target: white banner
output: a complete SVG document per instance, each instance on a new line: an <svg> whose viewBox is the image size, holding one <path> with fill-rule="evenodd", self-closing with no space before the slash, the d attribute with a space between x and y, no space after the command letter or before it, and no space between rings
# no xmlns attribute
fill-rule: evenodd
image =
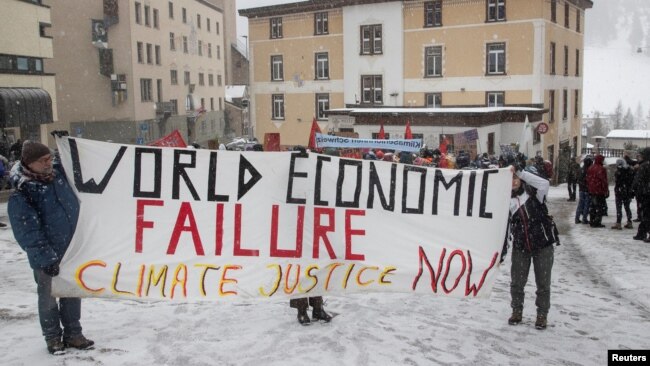
<svg viewBox="0 0 650 366"><path fill-rule="evenodd" d="M319 148L331 147L336 148L374 148L395 150L399 151L418 152L422 147L422 139L392 139L388 140L382 139L363 139L329 135L325 135L320 133L316 133L316 146Z"/></svg>
<svg viewBox="0 0 650 366"><path fill-rule="evenodd" d="M384 162L349 159L322 155L281 152L231 152L114 144L74 138L57 139L65 172L82 205L76 231L54 283L55 296L104 297L142 300L209 301L257 298L298 297L365 292L402 292L463 297L483 297L489 295L498 270L499 257L505 234L512 174L507 169L471 171L445 170Z"/></svg>

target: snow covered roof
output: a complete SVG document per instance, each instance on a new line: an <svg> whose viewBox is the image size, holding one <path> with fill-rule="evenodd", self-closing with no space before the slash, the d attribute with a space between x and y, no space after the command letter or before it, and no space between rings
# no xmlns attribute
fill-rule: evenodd
<svg viewBox="0 0 650 366"><path fill-rule="evenodd" d="M541 112L545 110L543 108L523 107L478 107L456 108L404 108L396 107L394 108L350 108L330 109L328 113L351 113L360 114L367 113L371 114L382 113L431 113L435 114L462 113L491 113L505 111L511 111L524 112L528 111L533 112Z"/></svg>
<svg viewBox="0 0 650 366"><path fill-rule="evenodd" d="M245 85L226 85L225 94L225 98L227 102L232 102L233 99L239 98L243 98L245 95L247 86Z"/></svg>
<svg viewBox="0 0 650 366"><path fill-rule="evenodd" d="M650 130L613 130L608 133L607 137L608 139L612 138L627 139L646 139L650 138Z"/></svg>

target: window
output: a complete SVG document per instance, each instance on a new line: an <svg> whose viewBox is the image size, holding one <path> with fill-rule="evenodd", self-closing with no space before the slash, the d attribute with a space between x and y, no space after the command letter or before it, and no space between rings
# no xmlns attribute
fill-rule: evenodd
<svg viewBox="0 0 650 366"><path fill-rule="evenodd" d="M170 19L174 19L174 6L172 2L170 0L168 4L168 9L169 17Z"/></svg>
<svg viewBox="0 0 650 366"><path fill-rule="evenodd" d="M505 94L504 92L487 92L486 95L486 103L488 107L502 107L504 106Z"/></svg>
<svg viewBox="0 0 650 366"><path fill-rule="evenodd" d="M490 132L489 134L488 132L487 145L487 151L489 155L494 155L495 153L495 134L494 132Z"/></svg>
<svg viewBox="0 0 650 366"><path fill-rule="evenodd" d="M188 52L188 40L187 36L183 36L183 52L187 54Z"/></svg>
<svg viewBox="0 0 650 366"><path fill-rule="evenodd" d="M550 62L550 74L555 76L556 72L556 46L555 42L551 42L550 47L550 56L549 54Z"/></svg>
<svg viewBox="0 0 650 366"><path fill-rule="evenodd" d="M177 70L170 70L170 80L172 85L178 85L178 75Z"/></svg>
<svg viewBox="0 0 650 366"><path fill-rule="evenodd" d="M325 94L320 93L316 94L316 115L318 120L326 120L327 118L324 111L329 110L329 94Z"/></svg>
<svg viewBox="0 0 650 366"><path fill-rule="evenodd" d="M283 57L280 55L273 55L275 56L271 56L271 80L274 81L282 81L283 79Z"/></svg>
<svg viewBox="0 0 650 366"><path fill-rule="evenodd" d="M579 90L577 89L575 90L574 91L574 117L578 117L579 115Z"/></svg>
<svg viewBox="0 0 650 366"><path fill-rule="evenodd" d="M284 120L284 95L280 94L273 94L272 97L272 119L275 120Z"/></svg>
<svg viewBox="0 0 650 366"><path fill-rule="evenodd" d="M201 56L203 55L202 48L203 50L203 45L201 40L198 40L198 55Z"/></svg>
<svg viewBox="0 0 650 366"><path fill-rule="evenodd" d="M380 133L374 132L371 135L373 140L374 139L380 139L379 134ZM390 140L390 133L385 132L387 133L384 134L384 138L388 140L389 138ZM352 132L354 131L349 131ZM341 128L340 130L342 130Z"/></svg>
<svg viewBox="0 0 650 366"><path fill-rule="evenodd" d="M564 76L569 76L569 46L564 46Z"/></svg>
<svg viewBox="0 0 650 366"><path fill-rule="evenodd" d="M362 97L361 104L383 104L383 83L381 75L365 75L361 77L361 93Z"/></svg>
<svg viewBox="0 0 650 366"><path fill-rule="evenodd" d="M315 35L319 35L328 34L328 13L326 12L321 12L319 13L315 13L314 16L314 33Z"/></svg>
<svg viewBox="0 0 650 366"><path fill-rule="evenodd" d="M197 28L200 29L201 27L201 18L200 14L197 14Z"/></svg>
<svg viewBox="0 0 650 366"><path fill-rule="evenodd" d="M143 48L143 43L141 42L137 42L137 57L138 63L144 63Z"/></svg>
<svg viewBox="0 0 650 366"><path fill-rule="evenodd" d="M438 77L442 76L442 46L434 46L430 47L425 47L425 77Z"/></svg>
<svg viewBox="0 0 650 366"><path fill-rule="evenodd" d="M41 58L28 57L9 55L0 55L0 73L41 74L43 73L43 62Z"/></svg>
<svg viewBox="0 0 650 366"><path fill-rule="evenodd" d="M569 20L569 13L570 7L568 2L566 2L565 5L564 24L565 28L569 28L570 27Z"/></svg>
<svg viewBox="0 0 650 366"><path fill-rule="evenodd" d="M213 112L214 110L214 99L212 96L210 99L210 107ZM210 22L206 23L209 24L209 23Z"/></svg>
<svg viewBox="0 0 650 366"><path fill-rule="evenodd" d="M150 21L150 6L146 5L144 7L144 20L145 26L151 26Z"/></svg>
<svg viewBox="0 0 650 366"><path fill-rule="evenodd" d="M185 71L184 74L184 85L189 85L191 82L190 76L190 72L189 71Z"/></svg>
<svg viewBox="0 0 650 366"><path fill-rule="evenodd" d="M223 108L222 97L219 97L218 101L219 105L219 110L222 110Z"/></svg>
<svg viewBox="0 0 650 366"><path fill-rule="evenodd" d="M178 100L176 99L170 99L170 102L172 106L172 115L178 115Z"/></svg>
<svg viewBox="0 0 650 366"><path fill-rule="evenodd" d="M505 0L487 0L487 22L498 21L505 21L506 17Z"/></svg>
<svg viewBox="0 0 650 366"><path fill-rule="evenodd" d="M563 120L567 120L568 116L568 91L569 90L565 89L563 91Z"/></svg>
<svg viewBox="0 0 650 366"><path fill-rule="evenodd" d="M20 71L29 71L29 58L25 57L18 57L16 58L17 70Z"/></svg>
<svg viewBox="0 0 650 366"><path fill-rule="evenodd" d="M187 13L186 8L182 8L182 21L185 25L187 22Z"/></svg>
<svg viewBox="0 0 650 366"><path fill-rule="evenodd" d="M426 93L425 96L425 106L428 108L440 108L442 103L441 102L442 94L440 93Z"/></svg>
<svg viewBox="0 0 650 366"><path fill-rule="evenodd" d="M382 25L366 25L361 27L361 55L376 54L382 54Z"/></svg>
<svg viewBox="0 0 650 366"><path fill-rule="evenodd" d="M214 86L214 75L212 74L208 74L208 82L209 86Z"/></svg>
<svg viewBox="0 0 650 366"><path fill-rule="evenodd" d="M147 60L147 64L153 64L153 51L152 44L148 43L146 45L146 52Z"/></svg>
<svg viewBox="0 0 650 366"><path fill-rule="evenodd" d="M220 54L220 45L217 45L216 48L216 53L217 59L221 60L219 59L221 59Z"/></svg>
<svg viewBox="0 0 650 366"><path fill-rule="evenodd" d="M498 74L505 74L505 64L506 60L505 49L505 43L492 43L487 45L487 75Z"/></svg>
<svg viewBox="0 0 650 366"><path fill-rule="evenodd" d="M282 19L281 17L277 17L275 18L271 18L270 21L270 38L274 39L275 38L282 38Z"/></svg>
<svg viewBox="0 0 650 366"><path fill-rule="evenodd" d="M142 11L141 8L142 8L140 3L139 2L135 2L135 22L138 24L142 24L142 23L141 16L142 18L141 11Z"/></svg>
<svg viewBox="0 0 650 366"><path fill-rule="evenodd" d="M576 12L576 32L580 33L581 31L581 13L579 9L577 9Z"/></svg>
<svg viewBox="0 0 650 366"><path fill-rule="evenodd" d="M207 46L208 53L208 57L211 58L212 58L212 47L211 43L208 43L208 48Z"/></svg>
<svg viewBox="0 0 650 366"><path fill-rule="evenodd" d="M153 9L153 24L154 28L158 29L159 27L159 14L158 9Z"/></svg>
<svg viewBox="0 0 650 366"><path fill-rule="evenodd" d="M215 25L215 30L217 35L221 34L220 33L220 23L217 21Z"/></svg>
<svg viewBox="0 0 650 366"><path fill-rule="evenodd" d="M155 61L156 65L161 65L161 52L160 47L159 45L155 45Z"/></svg>
<svg viewBox="0 0 650 366"><path fill-rule="evenodd" d="M157 79L157 100L158 102L162 102L163 96L163 92L162 79Z"/></svg>
<svg viewBox="0 0 650 366"><path fill-rule="evenodd" d="M205 109L205 98L200 98L200 102L201 108Z"/></svg>
<svg viewBox="0 0 650 366"><path fill-rule="evenodd" d="M533 144L539 144L541 141L541 134L539 134L536 128L534 128L532 129L533 137Z"/></svg>
<svg viewBox="0 0 650 366"><path fill-rule="evenodd" d="M199 80L199 84L200 86L204 86L205 85L204 78L204 73L199 73L198 76Z"/></svg>
<svg viewBox="0 0 650 366"><path fill-rule="evenodd" d="M555 121L555 91L550 89L549 94L549 122L551 123Z"/></svg>
<svg viewBox="0 0 650 366"><path fill-rule="evenodd" d="M316 79L319 80L329 79L329 64L328 53L315 53L315 61Z"/></svg>
<svg viewBox="0 0 650 366"><path fill-rule="evenodd" d="M141 101L144 102L151 102L152 100L152 79L140 79L141 95Z"/></svg>
<svg viewBox="0 0 650 366"><path fill-rule="evenodd" d="M557 16L556 18L557 12L557 0L551 0L551 21L555 23L557 22Z"/></svg>
<svg viewBox="0 0 650 366"><path fill-rule="evenodd" d="M580 50L578 49L576 49L575 69L575 76L580 76Z"/></svg>
<svg viewBox="0 0 650 366"><path fill-rule="evenodd" d="M222 86L222 77L221 75L217 75L217 86Z"/></svg>
<svg viewBox="0 0 650 366"><path fill-rule="evenodd" d="M171 51L175 51L176 50L175 43L175 34L172 32L171 31L169 35L170 49Z"/></svg>
<svg viewBox="0 0 650 366"><path fill-rule="evenodd" d="M442 26L442 0L437 0L435 1L428 1L424 3L424 27L437 27Z"/></svg>
<svg viewBox="0 0 650 366"><path fill-rule="evenodd" d="M39 33L40 37L51 38L53 37L47 35L47 29L51 27L51 24L47 23L39 22Z"/></svg>

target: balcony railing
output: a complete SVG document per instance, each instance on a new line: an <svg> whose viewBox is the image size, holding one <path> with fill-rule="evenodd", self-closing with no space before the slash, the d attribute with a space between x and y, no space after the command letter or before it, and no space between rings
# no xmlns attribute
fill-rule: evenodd
<svg viewBox="0 0 650 366"><path fill-rule="evenodd" d="M156 114L159 115L176 115L178 114L177 107L176 103L169 101L171 102L156 102L155 104Z"/></svg>
<svg viewBox="0 0 650 366"><path fill-rule="evenodd" d="M598 148L600 149L592 148L583 148L582 150L582 154L584 155L588 154L592 155L596 155L596 150L601 155L605 157L618 157L622 158L623 157L626 150L624 149Z"/></svg>

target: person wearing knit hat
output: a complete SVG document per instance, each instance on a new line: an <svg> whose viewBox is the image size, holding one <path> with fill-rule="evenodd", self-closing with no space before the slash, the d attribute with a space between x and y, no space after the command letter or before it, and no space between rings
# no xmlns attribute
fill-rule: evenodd
<svg viewBox="0 0 650 366"><path fill-rule="evenodd" d="M75 231L80 209L79 201L73 189L69 184L62 166L58 160L53 162L53 154L47 146L35 141L24 141L20 161L13 166L11 173L11 180L15 188L8 202L7 209L15 239L27 255L37 286L39 320L48 351L54 355L64 354L66 348L91 349L95 342L84 337L80 323L81 309L81 299L73 297L57 298L51 295L52 279L59 274L59 263L65 254Z"/></svg>

